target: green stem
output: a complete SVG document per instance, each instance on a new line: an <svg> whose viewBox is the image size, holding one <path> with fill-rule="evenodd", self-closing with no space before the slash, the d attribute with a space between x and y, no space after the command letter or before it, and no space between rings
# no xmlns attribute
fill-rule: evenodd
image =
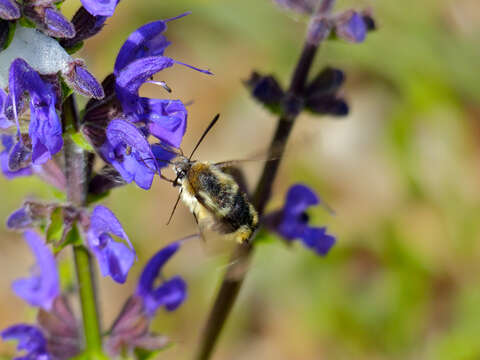
<svg viewBox="0 0 480 360"><path fill-rule="evenodd" d="M91 257L84 245L74 246L74 253L75 265L82 312L84 333L85 337L85 353L100 353L102 349L102 343L99 322L94 282L93 266Z"/></svg>
<svg viewBox="0 0 480 360"><path fill-rule="evenodd" d="M74 206L82 207L86 205L87 188L89 173L88 157L86 152L74 143L70 136L71 133L78 130L78 114L73 95L72 95L65 100L62 110L62 119L64 130L64 141L65 171L67 182L67 200ZM99 315L96 296L94 269L89 252L83 245L76 245L73 249L75 264L82 314L85 343L85 352L88 354L100 354L102 349L102 342L99 319Z"/></svg>
<svg viewBox="0 0 480 360"><path fill-rule="evenodd" d="M198 351L195 355L195 360L206 360L210 359L218 339L238 296L240 290L248 271L254 248L253 244L254 238L247 243L239 244L234 251L229 262L230 266L227 269L203 332ZM253 196L253 204L261 216L270 197L272 189L285 148L296 118L298 114L285 114L279 118L276 129L269 148L269 155L278 159L266 162ZM317 51L317 46L306 41L292 77L288 90L287 97L293 98L301 96L315 55Z"/></svg>

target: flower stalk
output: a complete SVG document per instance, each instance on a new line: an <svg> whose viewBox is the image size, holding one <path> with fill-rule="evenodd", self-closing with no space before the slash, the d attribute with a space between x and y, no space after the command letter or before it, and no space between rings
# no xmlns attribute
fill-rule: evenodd
<svg viewBox="0 0 480 360"><path fill-rule="evenodd" d="M65 138L64 150L65 162L65 169L67 184L67 199L73 206L83 206L86 204L87 192L87 183L89 170L86 152L71 140L70 133L78 130L78 115L73 94L64 101L62 112L62 116ZM101 354L102 345L98 307L96 298L94 269L91 257L87 249L82 245L75 245L73 249L75 264L82 314L83 326L85 341L85 353L90 354Z"/></svg>
<svg viewBox="0 0 480 360"><path fill-rule="evenodd" d="M254 238L247 243L239 244L234 251L229 262L230 265L226 271L218 293L210 312L195 358L197 360L206 360L210 359L220 334L234 305L248 271L254 248ZM295 106L291 107L287 106L286 110L278 120L276 129L269 148L269 158L275 156L275 160L266 162L253 196L253 203L260 216L264 213L265 207L271 195L271 190L289 137L298 113ZM304 46L294 71L287 94L287 99L294 102L299 99L304 88L318 47L307 40Z"/></svg>

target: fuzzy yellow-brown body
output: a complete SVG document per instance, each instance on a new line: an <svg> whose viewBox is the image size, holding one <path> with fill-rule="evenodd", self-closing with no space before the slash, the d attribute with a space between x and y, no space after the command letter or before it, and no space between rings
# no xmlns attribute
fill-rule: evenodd
<svg viewBox="0 0 480 360"><path fill-rule="evenodd" d="M179 181L182 187L181 198L195 216L200 225L204 225L218 231L228 234L232 234L235 239L240 242L248 241L252 234L258 226L258 214L248 200L246 195L232 177L221 170L221 168L208 162L197 162L185 160L176 166L177 175L182 171L184 176L179 177Z"/></svg>

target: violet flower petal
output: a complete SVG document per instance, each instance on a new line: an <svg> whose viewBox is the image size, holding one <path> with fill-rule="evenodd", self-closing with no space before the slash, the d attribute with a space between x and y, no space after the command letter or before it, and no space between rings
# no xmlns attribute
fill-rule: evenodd
<svg viewBox="0 0 480 360"><path fill-rule="evenodd" d="M20 9L17 3L13 0L0 0L0 18L6 20L12 20L20 18L21 14Z"/></svg>
<svg viewBox="0 0 480 360"><path fill-rule="evenodd" d="M99 205L94 208L92 212L90 220L90 229L98 236L103 233L111 233L116 236L126 241L131 249L133 250L133 246L130 241L121 224L111 210L104 206Z"/></svg>
<svg viewBox="0 0 480 360"><path fill-rule="evenodd" d="M151 150L151 146L142 132L134 125L125 120L115 119L110 122L107 128L107 141L100 150L107 162L111 163L127 183L133 181L140 187L144 189L149 189L153 180L154 175L158 170L155 159Z"/></svg>
<svg viewBox="0 0 480 360"><path fill-rule="evenodd" d="M327 231L325 227L318 228L314 227L306 227L302 235L301 239L304 245L310 248L318 254L323 256L327 254L336 241L335 237L327 233Z"/></svg>
<svg viewBox="0 0 480 360"><path fill-rule="evenodd" d="M141 98L143 105L143 114L139 116L140 120L145 121L151 134L160 140L167 143L172 146L176 147L180 146L182 140L186 130L187 120L187 110L184 105L180 100L170 100Z"/></svg>
<svg viewBox="0 0 480 360"><path fill-rule="evenodd" d="M295 185L291 186L287 194L284 209L286 216L290 216L292 217L300 215L303 212L309 207L320 203L320 201L316 194L308 187L304 185L300 184Z"/></svg>
<svg viewBox="0 0 480 360"><path fill-rule="evenodd" d="M18 340L17 351L26 351L26 354L20 357L15 357L14 360L50 360L51 358L47 351L47 345L46 340L42 332L38 327L26 324L17 324L7 328L0 333L3 340Z"/></svg>
<svg viewBox="0 0 480 360"><path fill-rule="evenodd" d="M364 20L362 15L357 12L350 10L340 15L336 21L336 34L340 37L347 41L354 43L359 43L365 40L367 31L367 27Z"/></svg>
<svg viewBox="0 0 480 360"><path fill-rule="evenodd" d="M47 310L50 309L54 300L60 293L60 286L59 277L56 266L55 258L40 236L33 231L28 230L23 234L36 259L35 272L28 278L17 279L12 285L13 291L20 297L26 301L31 305L41 307Z"/></svg>
<svg viewBox="0 0 480 360"><path fill-rule="evenodd" d="M179 276L175 276L168 280L163 283L163 284L153 291L152 296L155 302L154 304L145 303L145 309L147 313L153 314L159 306L165 306L167 311L174 311L183 303L186 298L187 294L187 286L184 280Z"/></svg>
<svg viewBox="0 0 480 360"><path fill-rule="evenodd" d="M186 299L186 285L183 279L177 276L170 279L155 287L155 283L160 273L162 268L165 264L178 250L180 246L180 242L175 242L163 248L152 257L144 268L138 283L136 294L142 297L144 302L144 309L147 316L151 317L160 306L164 306L169 311L175 310Z"/></svg>
<svg viewBox="0 0 480 360"><path fill-rule="evenodd" d="M115 62L114 69L115 75L118 75L121 70L134 61L141 58L153 56L162 56L166 48L171 44L162 34L167 28L167 22L181 18L189 14L191 14L187 12L169 19L156 21L144 25L131 33L120 49Z"/></svg>
<svg viewBox="0 0 480 360"><path fill-rule="evenodd" d="M32 162L35 164L40 164L47 161L62 148L63 142L61 124L55 108L56 95L49 85L42 80L37 72L32 68L22 59L18 58L11 63L9 75L9 94L12 100L13 110L18 129L20 131L18 119L19 111L23 106L23 96L26 91L30 96L30 102L31 120L29 128L29 134L32 141Z"/></svg>
<svg viewBox="0 0 480 360"><path fill-rule="evenodd" d="M285 204L282 209L266 215L262 221L265 225L288 241L301 240L304 245L320 255L326 255L335 242L335 237L327 233L325 227L312 227L308 225L309 218L305 211L311 206L319 204L320 200L314 192L306 186L301 184L296 184L291 187L287 194Z"/></svg>
<svg viewBox="0 0 480 360"><path fill-rule="evenodd" d="M128 273L135 260L135 253L123 243L116 242L111 238L109 238L103 248L97 247L92 249L97 259L102 276L111 276L113 280L119 283L123 283L127 280Z"/></svg>
<svg viewBox="0 0 480 360"><path fill-rule="evenodd" d="M7 179L11 179L22 176L30 176L33 172L31 166L19 168L15 171L11 170L10 164L11 154L12 147L14 147L14 141L12 135L2 134L0 137L2 144L4 147L4 151L0 152L0 162L1 170L3 174Z"/></svg>
<svg viewBox="0 0 480 360"><path fill-rule="evenodd" d="M145 296L151 293L153 290L154 283L160 272L162 268L169 259L177 252L180 247L180 242L173 242L160 250L149 260L147 264L144 268L140 277L137 289L137 294L141 296Z"/></svg>
<svg viewBox="0 0 480 360"><path fill-rule="evenodd" d="M42 164L50 160L52 156L60 151L63 145L62 130L60 121L56 112L55 103L50 101L48 108L35 106L34 102L31 100L30 109L31 113L30 117L29 134L32 140L32 164Z"/></svg>
<svg viewBox="0 0 480 360"><path fill-rule="evenodd" d="M95 16L102 16L111 17L115 10L118 0L81 0L83 7L90 13Z"/></svg>
<svg viewBox="0 0 480 360"><path fill-rule="evenodd" d="M172 151L166 150L165 147L159 144L153 144L151 147L157 166L160 169L169 165L169 161L175 157L176 157L176 154Z"/></svg>
<svg viewBox="0 0 480 360"><path fill-rule="evenodd" d="M128 237L120 223L113 213L107 208L103 206L96 206L92 212L90 219L90 226L87 233L87 240L90 247L97 259L101 272L103 276L111 276L116 282L125 283L129 271L135 260L135 252L131 243ZM110 235L110 233L126 241L128 246L113 239Z"/></svg>
<svg viewBox="0 0 480 360"><path fill-rule="evenodd" d="M173 59L162 56L154 56L152 57L147 57L136 60L130 63L119 72L116 78L116 93L118 98L122 104L122 107L125 113L142 113L141 103L139 101L138 91L142 84L155 74L164 69L172 66L176 63Z"/></svg>

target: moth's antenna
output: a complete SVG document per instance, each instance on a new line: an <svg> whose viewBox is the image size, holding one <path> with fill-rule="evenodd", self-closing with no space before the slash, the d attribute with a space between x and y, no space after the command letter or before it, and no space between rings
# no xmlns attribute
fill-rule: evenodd
<svg viewBox="0 0 480 360"><path fill-rule="evenodd" d="M180 190L180 192L178 196L174 206L170 215L169 219L167 223L167 225L169 225L172 219L179 202L179 200L180 200L183 189L182 187Z"/></svg>
<svg viewBox="0 0 480 360"><path fill-rule="evenodd" d="M188 159L189 160L191 160L192 157L199 146L205 137L208 133L213 127L218 120L220 115L221 114L217 114L213 119L205 130L192 151Z"/></svg>

